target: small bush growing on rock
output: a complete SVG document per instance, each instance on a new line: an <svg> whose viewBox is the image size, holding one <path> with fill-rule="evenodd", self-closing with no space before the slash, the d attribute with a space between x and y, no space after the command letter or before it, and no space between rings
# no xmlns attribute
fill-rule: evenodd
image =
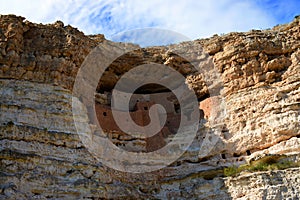
<svg viewBox="0 0 300 200"><path fill-rule="evenodd" d="M298 162L294 162L287 160L280 160L278 156L278 155L274 156L267 156L255 161L251 162L247 165L242 165L238 167L237 166L233 166L225 168L224 169L224 176L234 176L238 174L243 171L250 171L248 172L262 171L279 170L288 169L286 168L300 167L300 163ZM283 154L282 157L285 157Z"/></svg>
<svg viewBox="0 0 300 200"><path fill-rule="evenodd" d="M224 171L224 175L227 176L232 176L240 172L238 172L238 167L236 166L230 166L232 167L225 168Z"/></svg>

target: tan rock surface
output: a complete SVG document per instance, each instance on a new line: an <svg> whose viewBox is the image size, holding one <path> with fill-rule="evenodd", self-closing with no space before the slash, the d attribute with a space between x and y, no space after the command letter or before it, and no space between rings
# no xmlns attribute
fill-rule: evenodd
<svg viewBox="0 0 300 200"><path fill-rule="evenodd" d="M300 176L299 169L294 168L292 169L288 169L283 171L279 170L268 172L261 172L250 174L244 174L239 176L235 178L229 178L224 182L228 188L228 190L231 195L232 199L238 199L242 200L251 199L298 199L300 194L293 191L299 191L300 187L299 176Z"/></svg>
<svg viewBox="0 0 300 200"><path fill-rule="evenodd" d="M292 23L264 31L255 30L245 33L233 33L167 47L155 47L140 49L125 55L113 63L103 77L98 87L98 91L111 89L124 72L136 65L151 62L169 65L186 76L186 82L195 90L206 117L200 121L200 127L194 142L182 157L168 167L151 173L133 174L113 170L100 163L85 147L77 134L73 121L72 106L72 89L76 74L84 59L92 49L105 40L103 35L86 36L78 30L59 22L48 25L33 24L20 17L0 15L0 159L0 198L11 199L63 199L97 198L128 199L246 199L300 199L299 168L274 171L249 173L230 178L223 178L222 167L243 164L251 157L262 154L299 154L300 150L300 118L300 19L296 18ZM201 44L211 57L219 74L214 74L207 70L208 79L195 72L189 62L167 51L173 48L182 49L191 44ZM203 59L203 53L198 49L189 48L189 53L197 59ZM97 101L106 102L102 95L97 95ZM211 94L219 88L221 93ZM90 121L83 116L82 121ZM117 139L118 133L113 133Z"/></svg>

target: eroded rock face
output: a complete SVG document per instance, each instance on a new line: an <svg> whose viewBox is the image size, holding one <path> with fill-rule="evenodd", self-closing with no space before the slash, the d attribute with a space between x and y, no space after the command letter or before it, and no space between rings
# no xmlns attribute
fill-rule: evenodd
<svg viewBox="0 0 300 200"><path fill-rule="evenodd" d="M137 64L152 62L168 65L185 75L187 84L194 89L200 102L199 107L204 111L204 119L200 119L199 131L193 143L183 156L169 166L157 171L139 174L121 172L108 168L100 162L89 152L80 139L73 121L72 106L72 90L75 77L83 61L91 50L105 41L103 35L88 36L69 26L64 26L60 21L50 25L37 25L24 20L23 17L9 16L0 16L0 136L1 164L0 197L14 199L48 198L52 199L105 198L122 199L126 198L163 199L169 198L212 199L255 199L259 198L274 199L300 198L299 180L300 168L263 172L249 173L230 178L223 178L222 167L243 164L252 157L262 154L299 154L300 148L300 24L299 17L289 24L276 27L266 31L251 31L247 33L233 33L174 46L179 49L188 44L201 44L213 60L215 67L219 73L219 78L211 74L210 80L215 83L208 83L201 74L196 73L188 62L168 51L171 47L156 47L137 50L116 60L105 73L98 86L98 92L109 91L124 73ZM107 99L101 94L97 94L97 101L107 105ZM222 89L220 93L214 96L209 92L218 87ZM119 140L127 139L113 131L114 138ZM189 53L197 55L198 51L191 48ZM83 116L82 120L87 122L91 120Z"/></svg>
<svg viewBox="0 0 300 200"><path fill-rule="evenodd" d="M299 191L299 169L288 169L284 171L263 172L254 174L245 174L235 178L228 178L225 182L228 187L229 191L231 195L232 199L289 199L287 198L295 199L299 199L299 194L294 193L292 190Z"/></svg>
<svg viewBox="0 0 300 200"><path fill-rule="evenodd" d="M1 15L1 21L0 25L1 31L1 52L0 56L1 62L0 77L7 79L28 80L32 82L47 83L59 85L69 89L71 89L78 69L86 56L97 44L100 41L104 39L103 35L87 37L81 32L70 26L64 26L62 23L58 22L51 25L39 25L26 21L21 17Z"/></svg>

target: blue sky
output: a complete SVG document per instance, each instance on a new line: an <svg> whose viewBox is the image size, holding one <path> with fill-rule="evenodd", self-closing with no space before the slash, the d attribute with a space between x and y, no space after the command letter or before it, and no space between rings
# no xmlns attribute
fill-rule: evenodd
<svg viewBox="0 0 300 200"><path fill-rule="evenodd" d="M261 29L270 28L278 24L286 23L292 21L295 16L300 14L300 0L125 0L42 0L0 0L0 13L21 15L25 17L30 21L41 23L51 23L60 20L77 28L87 34L92 34L103 33L107 39L133 41L141 44L144 46L151 45L151 41L155 41L156 36L163 35L168 31L175 33L174 41L184 40L187 38L194 39L212 36L214 34L218 34L239 31L247 31L251 29ZM152 35L146 34L142 36L138 34L131 34L133 29L140 30L144 28L149 28L145 30L152 30ZM152 28L161 29L163 34L155 34ZM164 43L161 38L154 43ZM144 43L149 38L150 42ZM136 38L141 37L145 39Z"/></svg>

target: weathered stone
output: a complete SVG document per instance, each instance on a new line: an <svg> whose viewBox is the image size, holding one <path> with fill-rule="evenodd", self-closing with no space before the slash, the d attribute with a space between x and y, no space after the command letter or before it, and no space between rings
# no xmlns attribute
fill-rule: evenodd
<svg viewBox="0 0 300 200"><path fill-rule="evenodd" d="M142 49L132 44L105 43L104 35L86 36L76 29L59 22L48 25L34 24L14 15L0 15L0 172L0 198L21 199L41 198L62 199L98 198L115 199L275 199L300 199L299 168L260 172L245 172L234 177L224 178L222 167L245 164L254 157L267 154L299 155L300 115L300 18L296 18L292 23L264 31L251 31L247 33L235 33L163 47L151 47ZM183 74L189 87L194 90L198 98L202 113L196 138L186 152L175 162L161 170L140 174L120 172L106 167L90 153L79 137L73 120L72 105L72 90L75 78L82 63L91 50L97 46L106 44L128 46L137 49L115 60L101 78L96 91L95 101L101 104L109 104L109 99L106 92L110 91L124 73L136 66L152 62L169 66ZM106 130L109 137L114 144L126 145L135 151L141 151L136 147L148 145L150 150L173 139L169 133L162 131L163 142L156 138L146 141L133 138L117 130ZM172 48L186 52L193 58L188 61L171 52ZM198 60L208 60L200 64L203 74L197 72L193 66ZM154 93L163 92L164 87L148 88L143 89ZM199 49L191 48L200 43L210 57ZM83 114L80 119L84 122L94 122ZM174 128L177 121L173 120L169 126ZM94 123L89 125L91 129L96 130ZM215 68L220 74L212 73ZM112 160L119 158L107 157Z"/></svg>

